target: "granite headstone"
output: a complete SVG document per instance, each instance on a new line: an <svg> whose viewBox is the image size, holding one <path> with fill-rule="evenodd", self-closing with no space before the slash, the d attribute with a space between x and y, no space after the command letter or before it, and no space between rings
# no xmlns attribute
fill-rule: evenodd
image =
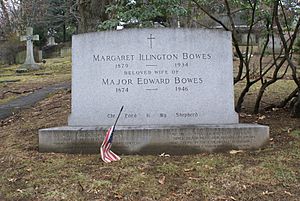
<svg viewBox="0 0 300 201"><path fill-rule="evenodd" d="M46 151L78 153L94 153L98 151L99 143L103 137L104 131L113 124L120 107L124 104L124 110L120 118L114 139L114 149L123 153L149 153L154 154L162 152L177 154L234 149L250 149L262 147L268 140L269 135L267 126L238 123L238 116L234 110L233 73L231 33L218 30L188 29L134 29L130 30L90 33L73 36L72 53L72 108L67 127L44 129L39 132L40 151Z"/></svg>

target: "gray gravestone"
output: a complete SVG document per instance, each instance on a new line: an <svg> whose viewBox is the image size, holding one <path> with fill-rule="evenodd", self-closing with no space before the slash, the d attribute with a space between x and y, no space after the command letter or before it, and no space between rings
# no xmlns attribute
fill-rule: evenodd
<svg viewBox="0 0 300 201"><path fill-rule="evenodd" d="M36 63L34 59L33 48L33 41L37 41L39 40L39 36L37 35L33 35L33 28L31 27L27 27L26 31L26 35L25 36L21 36L21 41L26 41L26 47L27 49L26 54L26 58L24 64L16 71L19 71L36 70L40 68L40 66Z"/></svg>
<svg viewBox="0 0 300 201"><path fill-rule="evenodd" d="M148 125L168 125L225 124L238 123L238 117L234 110L232 60L232 53L226 53L231 45L231 36L229 32L197 30L197 31L173 29L160 29L156 30L144 30L132 36L126 32L114 32L96 33L74 36L73 49L73 69L72 112L68 122L70 126L109 126L114 118L120 106L125 105L123 116L119 121L119 125L129 126ZM113 38L125 37L127 39L113 42ZM80 52L85 45L85 56ZM96 90L90 86L99 86ZM96 46L94 41L99 41ZM204 40L199 39L200 35Z"/></svg>
<svg viewBox="0 0 300 201"><path fill-rule="evenodd" d="M39 50L38 53L38 62L41 62L43 59L43 54L42 50Z"/></svg>
<svg viewBox="0 0 300 201"><path fill-rule="evenodd" d="M282 46L281 40L279 36L275 34L273 39L272 35L271 37L270 35L266 49L267 52L269 53L273 53L273 51L277 54L281 53L283 54L284 52L282 50L283 47ZM267 39L263 37L261 39L260 37L259 43L260 51L262 51L264 46L267 41Z"/></svg>
<svg viewBox="0 0 300 201"><path fill-rule="evenodd" d="M70 47L64 47L62 48L61 48L60 52L60 56L63 57L67 57L72 55L72 51Z"/></svg>
<svg viewBox="0 0 300 201"><path fill-rule="evenodd" d="M73 153L98 153L99 141L103 139L104 131L113 124L120 107L124 104L124 110L120 118L114 139L114 149L123 153L157 153L166 152L175 154L194 153L205 151L214 151L230 149L250 149L262 147L269 139L268 127L264 126L238 123L238 116L234 110L231 33L222 31L192 29L135 29L126 31L90 33L73 36L72 57L72 108L68 127L44 129L39 131L40 151L68 152Z"/></svg>
<svg viewBox="0 0 300 201"><path fill-rule="evenodd" d="M47 46L54 46L58 44L55 42L55 38L52 36L48 38L47 42Z"/></svg>
<svg viewBox="0 0 300 201"><path fill-rule="evenodd" d="M249 45L253 45L256 44L256 35L251 33L249 37ZM248 33L245 33L241 35L241 42L243 45L247 45Z"/></svg>

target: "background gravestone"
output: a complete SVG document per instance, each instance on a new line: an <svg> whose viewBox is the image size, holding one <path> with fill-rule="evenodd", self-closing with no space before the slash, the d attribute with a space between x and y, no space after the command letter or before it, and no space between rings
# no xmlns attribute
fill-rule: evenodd
<svg viewBox="0 0 300 201"><path fill-rule="evenodd" d="M23 51L18 52L18 54L16 56L16 63L19 64L23 64L25 62L26 58L26 53L27 51L25 50ZM37 49L39 48L34 48L33 52L34 56L36 62L41 62L43 58L42 51L40 50Z"/></svg>
<svg viewBox="0 0 300 201"><path fill-rule="evenodd" d="M274 50L274 53L279 54L279 53L283 54L282 49L283 48L282 45L281 40L279 36L275 34L273 39L271 35L269 38L269 40L267 45L266 50L268 53L273 53ZM262 52L263 48L264 44L265 44L267 39L263 37L261 39L260 37L259 43L260 49Z"/></svg>
<svg viewBox="0 0 300 201"><path fill-rule="evenodd" d="M50 36L47 40L47 46L54 46L58 44L55 42L55 38L52 36Z"/></svg>
<svg viewBox="0 0 300 201"><path fill-rule="evenodd" d="M64 47L62 48L61 48L60 52L60 56L63 57L67 57L72 55L72 52L71 47Z"/></svg>
<svg viewBox="0 0 300 201"><path fill-rule="evenodd" d="M17 68L17 72L25 71L30 70L35 70L40 69L40 67L35 61L33 51L33 41L35 41L39 40L39 36L37 35L33 35L33 28L31 27L27 27L26 31L26 35L25 36L21 36L21 41L26 41L26 58L24 63L18 70Z"/></svg>

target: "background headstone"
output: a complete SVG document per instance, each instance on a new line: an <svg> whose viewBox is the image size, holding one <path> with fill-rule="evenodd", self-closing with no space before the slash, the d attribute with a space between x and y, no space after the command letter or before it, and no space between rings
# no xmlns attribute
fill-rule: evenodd
<svg viewBox="0 0 300 201"><path fill-rule="evenodd" d="M25 62L26 56L26 50L18 52L17 56L16 57L16 63L19 64L23 64ZM34 53L34 57L36 62L40 62L42 61L42 57L40 56L42 56L41 52L43 51L36 49L38 48L34 48L33 53Z"/></svg>
<svg viewBox="0 0 300 201"><path fill-rule="evenodd" d="M274 49L274 53L278 54L281 53L282 45L280 37L278 35L274 35L274 43L273 45L273 40L271 36L269 38L268 44L266 50L268 53L272 53L273 51L273 47ZM261 37L259 41L259 46L261 51L262 51L264 44L265 44L267 39L263 37Z"/></svg>
<svg viewBox="0 0 300 201"><path fill-rule="evenodd" d="M47 42L47 46L53 46L58 44L55 42L55 38L52 36L48 38Z"/></svg>
<svg viewBox="0 0 300 201"><path fill-rule="evenodd" d="M33 28L31 27L27 27L26 31L26 35L25 36L21 36L21 41L26 41L26 58L24 64L18 69L16 70L18 71L35 70L39 69L40 67L35 61L33 51L33 41L39 40L39 36L37 35L33 35Z"/></svg>
<svg viewBox="0 0 300 201"><path fill-rule="evenodd" d="M247 45L247 43L248 33L243 33L245 34L241 34L241 44L246 45ZM249 44L252 45L256 44L256 35L254 34L250 34L249 40Z"/></svg>
<svg viewBox="0 0 300 201"><path fill-rule="evenodd" d="M62 48L61 48L60 52L60 56L63 57L67 57L72 55L72 51L71 47L64 47Z"/></svg>
<svg viewBox="0 0 300 201"><path fill-rule="evenodd" d="M38 53L38 62L41 62L43 59L43 54L42 50L39 50Z"/></svg>

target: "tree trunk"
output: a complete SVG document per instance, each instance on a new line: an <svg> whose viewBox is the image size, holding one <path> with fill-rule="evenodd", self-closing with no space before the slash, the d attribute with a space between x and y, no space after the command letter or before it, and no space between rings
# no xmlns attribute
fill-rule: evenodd
<svg viewBox="0 0 300 201"><path fill-rule="evenodd" d="M300 89L298 89L298 94L296 98L295 104L293 105L291 113L292 115L292 117L299 118L300 118Z"/></svg>
<svg viewBox="0 0 300 201"><path fill-rule="evenodd" d="M275 15L274 16L275 22L277 26L280 38L285 51L284 52L285 59L286 59L292 71L292 75L293 79L296 84L298 88L298 94L294 106L293 104L292 112L291 112L293 117L300 117L300 77L297 76L297 70L296 65L295 65L290 57L290 53L293 45L296 39L298 31L299 31L300 27L300 17L297 21L297 23L294 29L294 33L290 39L289 45L288 43L284 36L283 28L281 26L278 14L278 7L279 3L282 5L280 1L278 0L274 2L274 11Z"/></svg>
<svg viewBox="0 0 300 201"><path fill-rule="evenodd" d="M63 41L65 44L66 40L66 24L64 22L63 27Z"/></svg>
<svg viewBox="0 0 300 201"><path fill-rule="evenodd" d="M79 12L80 18L78 30L80 34L81 33L97 31L97 28L100 23L108 19L108 16L105 11L106 11L106 7L108 6L111 1L112 0L100 0L102 1L96 0L78 0L79 2Z"/></svg>
<svg viewBox="0 0 300 201"><path fill-rule="evenodd" d="M238 99L235 109L236 112L239 113L241 112L242 106L243 103L246 95L249 91L251 87L254 84L252 83L247 83L245 87L242 91Z"/></svg>
<svg viewBox="0 0 300 201"><path fill-rule="evenodd" d="M5 18L5 26L6 30L5 31L6 33L10 33L11 31L11 24L7 8L3 0L0 0L0 7L2 11Z"/></svg>

